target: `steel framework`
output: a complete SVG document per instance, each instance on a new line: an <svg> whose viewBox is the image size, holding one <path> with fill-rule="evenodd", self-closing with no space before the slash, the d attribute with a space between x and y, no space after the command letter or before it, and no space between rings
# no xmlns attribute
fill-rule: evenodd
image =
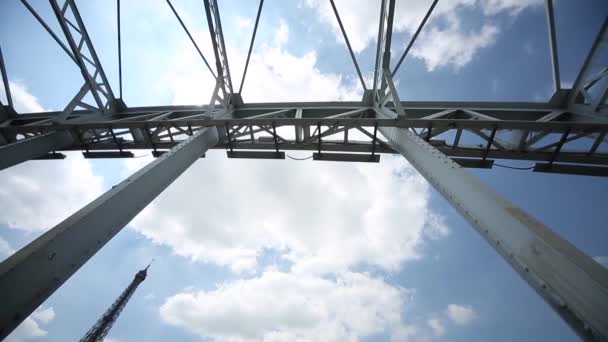
<svg viewBox="0 0 608 342"><path fill-rule="evenodd" d="M372 88L367 88L334 1L329 0L364 91L362 101L353 102L243 103L241 93L263 5L261 0L238 93L234 92L222 30L219 7L216 0L203 0L215 62L214 71L169 0L167 3L216 80L216 85L208 106L127 107L121 99L115 97L96 54L74 0L50 0L66 43L44 21L26 0L20 1L81 70L84 85L62 112L18 113L14 109L6 72L0 50L0 65L8 103L0 106L0 170L31 159L60 159L66 157L59 151L82 150L86 158L130 158L137 149L151 150L156 160L53 228L0 264L0 291L5 297L0 312L0 338L4 338L149 203L208 149L226 149L229 158L266 158L283 159L287 150L311 150L315 160L378 162L380 153L400 153L441 193L548 304L585 340L608 341L608 272L592 259L465 171L461 167L492 168L497 159L532 161L531 171L608 177L608 150L604 148L608 126L608 53L608 19L604 23L571 90L561 88L552 0L545 1L555 94L548 103L485 102L423 102L401 101L393 79L435 7L435 0L395 66L391 68L390 57L395 0L381 0L376 60ZM120 70L120 5L118 0L118 45ZM367 139L354 140L351 131ZM94 100L91 104L83 101L87 95ZM122 75L119 71L119 82L122 95Z"/></svg>

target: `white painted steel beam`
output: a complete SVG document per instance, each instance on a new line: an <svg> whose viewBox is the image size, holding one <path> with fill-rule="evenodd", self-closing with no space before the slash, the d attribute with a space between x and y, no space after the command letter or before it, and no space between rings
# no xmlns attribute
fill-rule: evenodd
<svg viewBox="0 0 608 342"><path fill-rule="evenodd" d="M74 142L72 135L67 131L56 131L29 138L26 138L7 145L0 146L0 170L2 170L15 165L44 155L53 151L68 149Z"/></svg>
<svg viewBox="0 0 608 342"><path fill-rule="evenodd" d="M391 146L402 154L448 201L524 279L581 337L587 340L608 340L608 271L568 242L562 239L548 228L521 209L515 206L421 138L406 129L391 127L378 127ZM383 109L385 117L396 117L396 113Z"/></svg>
<svg viewBox="0 0 608 342"><path fill-rule="evenodd" d="M0 264L0 293L2 297L0 308L0 341L11 332L115 235L208 149L219 141L216 128L206 128L200 130L183 142L122 182L23 248Z"/></svg>

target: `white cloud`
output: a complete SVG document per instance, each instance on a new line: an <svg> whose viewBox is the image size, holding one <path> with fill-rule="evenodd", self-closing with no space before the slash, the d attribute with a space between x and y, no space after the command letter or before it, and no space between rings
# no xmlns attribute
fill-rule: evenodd
<svg viewBox="0 0 608 342"><path fill-rule="evenodd" d="M529 42L525 42L523 46L524 51L529 55L531 55L533 54L535 50L535 46L530 42L528 41Z"/></svg>
<svg viewBox="0 0 608 342"><path fill-rule="evenodd" d="M459 11L464 8L471 9L479 8L484 16L488 16L485 21L494 20L493 16L505 12L514 16L526 8L542 4L542 0L447 0L439 1L430 18L412 50L412 56L424 60L429 71L448 66L452 66L457 69L472 61L474 55L481 49L491 46L495 41L500 30L496 25L484 23L479 29L464 31L459 24L455 25L449 23L462 20ZM336 5L353 49L357 53L362 51L377 39L379 8L379 1L354 0L336 0ZM406 32L413 35L429 8L432 1L397 1L395 11L393 27L393 32ZM328 1L318 0L306 0L307 6L316 9L321 21L331 26L339 43L344 44L344 40L340 31L337 21ZM393 49L400 53L407 42L399 43L394 40ZM441 20L448 20L448 25L444 28L440 28Z"/></svg>
<svg viewBox="0 0 608 342"><path fill-rule="evenodd" d="M228 266L236 271L253 271L257 265L257 257L267 249L273 249L293 264L296 271L330 272L344 270L359 264L368 264L395 271L405 261L419 258L424 240L446 237L448 231L442 220L428 209L429 186L402 158L384 157L381 165L363 165L313 162L228 160L220 151L207 153L207 158L194 164L134 220L132 226L146 236L158 243L170 246L177 254L197 260ZM244 92L246 99L255 101L304 100L314 98L333 99L346 97L352 90L343 84L338 76L323 74L316 70L314 52L301 57L294 56L283 50L290 30L282 20L271 46L263 43L260 51L253 55ZM180 72L174 83L175 104L201 99L201 93L188 74ZM127 161L130 171L139 168L145 159ZM189 71L194 62L175 65L188 65Z"/></svg>
<svg viewBox="0 0 608 342"><path fill-rule="evenodd" d="M245 102L310 101L351 100L361 100L362 90L356 79L348 80L337 74L321 72L317 67L317 56L315 51L309 51L298 57L285 49L289 38L289 28L285 20L281 20L271 42L259 42L252 53L242 94ZM169 91L173 96L173 104L207 104L211 97L215 82L210 73L201 61L199 56L191 51L191 43L184 39L183 43L184 49L178 49L171 68L164 77ZM247 54L248 46L227 46L230 60L230 68L234 91L238 91ZM212 56L210 42L204 39L208 32L194 32L198 42L204 42L199 46L206 56Z"/></svg>
<svg viewBox="0 0 608 342"><path fill-rule="evenodd" d="M20 113L37 112L41 112L45 111L37 98L29 92L26 86L23 82L19 81L15 81L9 80L9 86L15 110ZM5 105L8 104L5 95L4 88L4 84L0 81L0 94L2 94L2 100Z"/></svg>
<svg viewBox="0 0 608 342"><path fill-rule="evenodd" d="M256 257L266 249L273 249L292 262L295 270L325 273L343 270L359 264L373 265L388 270L397 270L403 262L419 258L425 240L444 237L449 231L429 208L429 186L403 159L385 155L381 164L362 164L308 162L227 160L222 151L207 152L207 158L194 164L133 221L132 226L150 239L169 246L179 255L231 267L234 271L254 270L257 265Z"/></svg>
<svg viewBox="0 0 608 342"><path fill-rule="evenodd" d="M0 221L14 228L32 232L37 231L43 231L57 224L82 207L102 193L102 178L94 174L90 162L84 159L81 153L68 153L68 157L62 161L29 161L4 170L0 171L0 204L3 209L0 213Z"/></svg>
<svg viewBox="0 0 608 342"><path fill-rule="evenodd" d="M455 323L459 325L465 325L471 322L477 318L477 314L473 308L469 305L449 304L446 310L447 316Z"/></svg>
<svg viewBox="0 0 608 342"><path fill-rule="evenodd" d="M55 318L55 313L53 307L50 307L46 309L39 309L33 312L32 316L35 320L43 324L47 324Z"/></svg>
<svg viewBox="0 0 608 342"><path fill-rule="evenodd" d="M592 258L594 259L594 260L606 268L608 268L608 256L597 256Z"/></svg>
<svg viewBox="0 0 608 342"><path fill-rule="evenodd" d="M183 328L203 337L210 337L217 341L251 341L255 340L278 341L301 341L310 340L337 341L354 340L377 333L392 331L413 334L413 330L403 325L401 314L410 294L409 290L393 287L380 280L358 273L343 273L333 279L276 272L267 272L256 278L239 280L219 286L217 290L179 293L167 299L160 309L161 318L169 324Z"/></svg>
<svg viewBox="0 0 608 342"><path fill-rule="evenodd" d="M466 32L461 29L460 19L455 16L449 16L450 20L446 28L442 29L434 27L426 31L424 35L421 35L421 44L415 45L411 51L413 56L424 60L427 68L430 71L452 65L456 70L471 62L478 50L492 45L495 41L499 31L496 26L489 24L484 25L479 31L474 31Z"/></svg>
<svg viewBox="0 0 608 342"><path fill-rule="evenodd" d="M165 321L198 334L219 339L316 340L343 340L387 330L396 341L409 338L416 333L415 327L400 323L404 297L410 291L393 287L366 274L351 272L354 266L365 265L396 272L404 262L421 258L426 240L444 238L449 232L441 218L429 208L430 186L400 157L384 156L381 164L320 163L316 162L228 160L221 151L213 151L193 165L134 220L130 226L155 242L171 247L175 253L196 261L209 262L256 276L221 285L210 291L185 290L167 299L160 312ZM282 20L271 42L262 42L252 55L243 95L248 102L360 99L361 94L355 82L344 81L340 75L321 73L316 66L316 54L313 50L297 57L286 50L289 34L288 25ZM213 81L197 56L180 52L175 57L177 67L166 75L174 104L205 103L210 98ZM246 47L228 47L233 81L237 83L246 55ZM258 257L269 249L278 254L281 262L286 261L290 270L281 272L273 265L258 265ZM127 160L127 171L133 171L149 159Z"/></svg>
<svg viewBox="0 0 608 342"><path fill-rule="evenodd" d="M445 335L446 331L446 330L443 324L440 319L436 318L432 318L427 321L427 324L431 329L436 337L439 337Z"/></svg>
<svg viewBox="0 0 608 342"><path fill-rule="evenodd" d="M15 253L15 251L5 239L0 236L0 261L1 261Z"/></svg>
<svg viewBox="0 0 608 342"><path fill-rule="evenodd" d="M240 30L249 30L253 27L253 23L251 19L246 17L239 16L237 15L235 19L236 21L236 25L239 31Z"/></svg>
<svg viewBox="0 0 608 342"><path fill-rule="evenodd" d="M42 328L41 325L45 325L54 319L55 315L53 308L51 307L45 309L40 308L35 311L18 326L5 340L5 342L21 342L34 339L45 336L47 335L47 331Z"/></svg>
<svg viewBox="0 0 608 342"><path fill-rule="evenodd" d="M483 12L487 15L495 15L499 14L504 11L508 12L511 15L516 15L523 10L529 7L542 5L545 2L542 0L484 0L479 3L482 5Z"/></svg>

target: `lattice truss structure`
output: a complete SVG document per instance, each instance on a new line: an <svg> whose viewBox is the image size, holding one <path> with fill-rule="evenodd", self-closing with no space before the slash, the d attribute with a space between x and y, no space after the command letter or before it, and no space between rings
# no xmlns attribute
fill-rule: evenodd
<svg viewBox="0 0 608 342"><path fill-rule="evenodd" d="M112 327L122 312L139 285L146 279L149 265L144 269L139 271L135 276L131 282L100 318L87 332L80 340L80 342L103 342Z"/></svg>
<svg viewBox="0 0 608 342"><path fill-rule="evenodd" d="M114 96L74 0L49 0L62 32L54 32L25 0L20 1L81 70L84 85L62 112L16 113L13 107L6 70L0 54L0 64L8 102L0 107L0 170L31 159L62 159L61 151L82 150L86 158L130 158L137 149L151 150L157 159L0 264L0 293L9 294L0 309L0 338L6 336L166 187L210 148L226 149L228 158L264 158L283 159L288 150L311 150L315 160L378 162L381 153L400 153L432 184L581 337L591 340L608 340L608 272L592 259L465 171L461 167L493 168L496 159L533 161L532 171L601 176L608 176L608 152L604 147L608 125L608 21L604 22L572 89L561 89L552 0L546 0L546 9L555 95L546 103L496 102L427 102L401 101L393 79L436 5L434 1L395 66L390 65L391 46L395 0L380 0L381 6L373 83L368 89L333 0L329 0L364 91L361 102L244 103L241 95L263 5L261 0L238 93L233 86L221 25L220 10L216 0L203 0L213 51L214 68L200 49L169 0L167 4L216 81L210 104L202 106L127 107L121 99ZM122 95L122 70L120 60L120 4L118 0L119 88Z"/></svg>

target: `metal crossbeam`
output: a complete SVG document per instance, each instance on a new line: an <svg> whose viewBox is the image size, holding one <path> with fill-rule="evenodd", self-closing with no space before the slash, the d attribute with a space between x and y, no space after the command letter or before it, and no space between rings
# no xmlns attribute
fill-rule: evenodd
<svg viewBox="0 0 608 342"><path fill-rule="evenodd" d="M408 116L395 119L378 118L375 110L352 103L315 103L269 104L245 105L229 111L227 117L211 118L207 107L165 107L135 108L108 118L58 126L49 125L55 113L25 114L7 121L0 130L5 135L29 134L35 136L53 129L68 130L83 139L59 150L86 150L93 151L150 149L153 145L160 149L171 148L191 134L204 127L237 127L252 128L234 136L240 140L233 143L235 149L267 150L274 149L274 145L263 140L269 127L301 133L284 137L279 146L283 150L316 150L314 133L304 137L302 132L314 130L320 124L324 127L334 127L333 137L325 131L323 148L336 152L370 152L372 147L371 141L355 141L336 134L374 126L408 128L421 130L420 135L434 140L438 149L447 155L454 157L506 159L547 162L555 155L555 161L594 165L608 165L608 155L605 150L598 148L605 139L608 124L601 122L581 122L577 114L537 104L526 104L514 105L510 108L492 108L490 104L460 103L451 103L451 107L439 107L440 103L421 103L399 102ZM527 132L516 144L503 143L501 137L508 136L519 130ZM476 135L483 143L473 143L464 139L455 143L453 137L464 134L470 136ZM136 139L133 130L151 130L150 139ZM571 132L569 140L554 154L563 133L567 130ZM572 143L586 140L593 141L593 147L587 151ZM395 153L391 148L379 148L379 153ZM489 149L488 141L495 128L495 136ZM181 131L181 136L170 135L169 130ZM216 148L226 148L225 143L220 142ZM383 107L389 111L398 111L393 107ZM120 139L113 139L112 132Z"/></svg>

